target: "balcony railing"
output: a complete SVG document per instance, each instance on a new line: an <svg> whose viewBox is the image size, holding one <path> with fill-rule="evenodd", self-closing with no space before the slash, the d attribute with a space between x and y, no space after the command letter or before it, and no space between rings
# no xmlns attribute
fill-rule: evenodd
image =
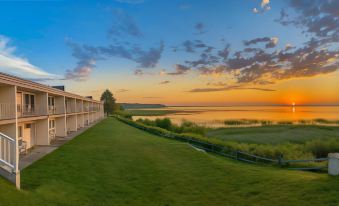
<svg viewBox="0 0 339 206"><path fill-rule="evenodd" d="M82 111L82 106L81 105L77 105L76 111L78 112L82 112L83 110Z"/></svg>
<svg viewBox="0 0 339 206"><path fill-rule="evenodd" d="M64 108L62 107L50 105L49 107L48 105L48 111L49 115L62 114L64 114Z"/></svg>
<svg viewBox="0 0 339 206"><path fill-rule="evenodd" d="M8 119L15 118L15 106L14 108L13 104L4 103L0 103L0 119Z"/></svg>
<svg viewBox="0 0 339 206"><path fill-rule="evenodd" d="M74 106L72 105L66 105L66 113L75 113L76 111Z"/></svg>
<svg viewBox="0 0 339 206"><path fill-rule="evenodd" d="M56 129L54 128L50 128L49 131L49 135L50 141L54 140L56 136Z"/></svg>
<svg viewBox="0 0 339 206"><path fill-rule="evenodd" d="M43 107L42 109L39 105L34 105L30 104L24 105L18 104L17 107L18 116L31 116L44 115L46 112L43 111Z"/></svg>
<svg viewBox="0 0 339 206"><path fill-rule="evenodd" d="M4 134L0 133L0 165L8 168L13 171L15 170L15 152L16 154L15 145L15 140L11 138Z"/></svg>

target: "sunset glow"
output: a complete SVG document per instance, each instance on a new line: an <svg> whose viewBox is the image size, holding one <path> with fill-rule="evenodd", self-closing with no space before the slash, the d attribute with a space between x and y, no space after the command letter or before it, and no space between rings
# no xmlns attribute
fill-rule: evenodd
<svg viewBox="0 0 339 206"><path fill-rule="evenodd" d="M184 7L182 1L141 1L135 4L128 1L104 1L100 3L85 1L80 6L74 2L58 1L50 1L37 7L38 3L2 2L0 9L0 21L3 33L0 32L0 71L17 75L49 85L65 85L67 90L84 95L98 98L105 89L110 89L119 102L158 103L169 105L200 105L211 106L236 105L339 105L339 80L338 39L335 35L339 33L338 28L325 21L310 28L314 15L334 17L335 13L325 10L313 15L306 11L312 5L293 4L288 1L266 1L263 7L260 1L241 0L237 1L203 1L187 3ZM6 21L10 17L20 31ZM20 9L19 15L13 12Z"/></svg>

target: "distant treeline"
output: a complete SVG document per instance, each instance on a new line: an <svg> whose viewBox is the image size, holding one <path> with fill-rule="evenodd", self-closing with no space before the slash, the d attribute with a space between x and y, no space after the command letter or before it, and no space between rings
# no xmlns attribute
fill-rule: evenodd
<svg viewBox="0 0 339 206"><path fill-rule="evenodd" d="M166 107L166 105L160 104L147 104L131 103L119 103L120 106L124 108L122 109L142 109L146 108L144 109L151 108L162 108Z"/></svg>

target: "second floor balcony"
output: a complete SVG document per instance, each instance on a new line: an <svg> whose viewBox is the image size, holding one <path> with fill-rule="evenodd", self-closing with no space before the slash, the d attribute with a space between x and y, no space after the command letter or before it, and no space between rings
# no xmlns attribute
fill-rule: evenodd
<svg viewBox="0 0 339 206"><path fill-rule="evenodd" d="M51 115L55 115L62 114L66 113L64 111L64 107L60 106L50 105L48 107L48 114Z"/></svg>
<svg viewBox="0 0 339 206"><path fill-rule="evenodd" d="M21 105L23 104L17 104L17 113L18 117L36 116L42 115L46 115L46 111L42 110L44 109L38 105L32 104L27 104Z"/></svg>
<svg viewBox="0 0 339 206"><path fill-rule="evenodd" d="M66 113L75 113L76 111L75 107L73 105L69 104L67 105L66 106Z"/></svg>

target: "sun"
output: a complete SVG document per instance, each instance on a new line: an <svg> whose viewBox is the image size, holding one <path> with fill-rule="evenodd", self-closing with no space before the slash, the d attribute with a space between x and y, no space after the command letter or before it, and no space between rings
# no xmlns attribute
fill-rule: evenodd
<svg viewBox="0 0 339 206"><path fill-rule="evenodd" d="M295 102L292 102L292 106L295 106L296 105Z"/></svg>

